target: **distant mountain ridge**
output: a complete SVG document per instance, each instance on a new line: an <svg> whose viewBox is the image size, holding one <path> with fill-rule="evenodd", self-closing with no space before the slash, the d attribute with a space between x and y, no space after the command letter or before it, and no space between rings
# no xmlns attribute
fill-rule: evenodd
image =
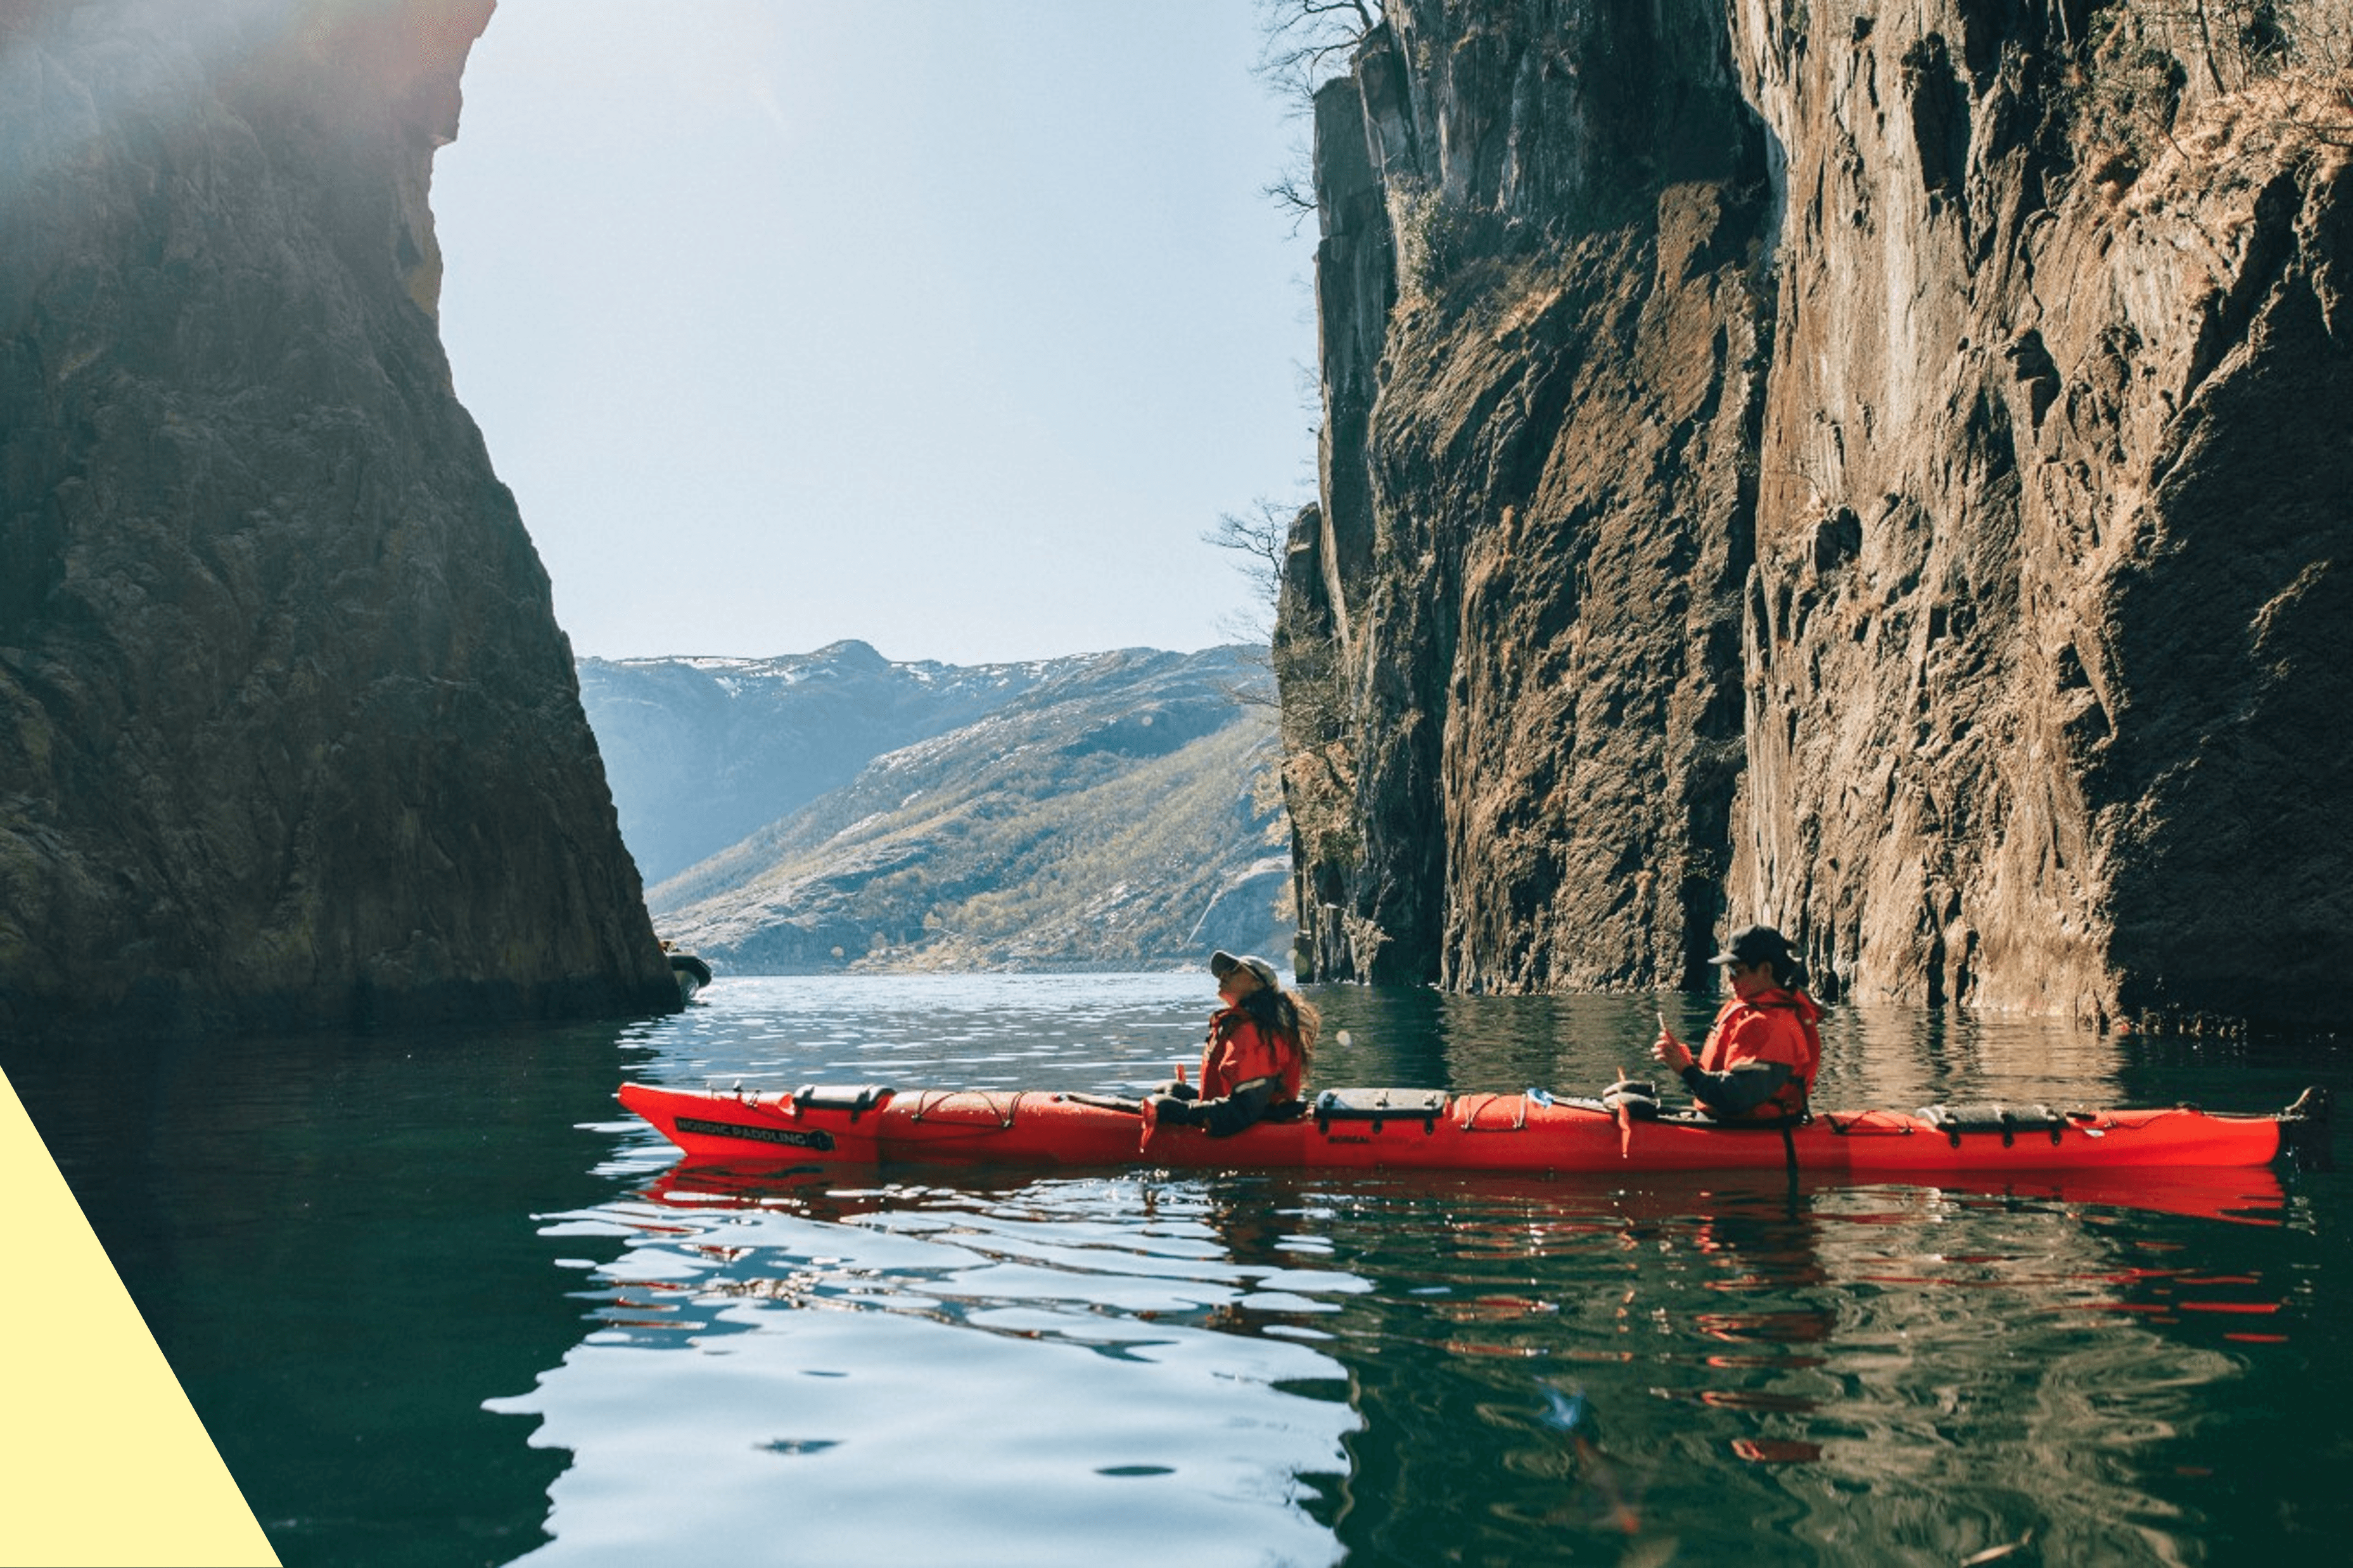
<svg viewBox="0 0 2353 1568"><path fill-rule="evenodd" d="M811 653L765 658L691 657L578 660L582 700L602 750L623 833L649 887L671 877L852 778L876 755L964 726L1092 657L961 667L930 661L891 661L865 642L844 639Z"/></svg>
<svg viewBox="0 0 2353 1568"><path fill-rule="evenodd" d="M837 787L814 795L657 883L649 864L649 904L664 934L699 950L723 970L797 973L839 969L1102 969L1160 967L1196 961L1219 945L1286 956L1289 825L1280 805L1271 681L1262 653L1232 647L1187 655L1137 648L1013 666L895 665L850 642L798 659L583 661L583 696L605 752L625 832L645 863L633 824L684 826L699 808L696 770L707 769L732 807L802 790L892 725L933 729L909 743L873 752ZM667 692L682 698L670 711L655 710Z"/></svg>

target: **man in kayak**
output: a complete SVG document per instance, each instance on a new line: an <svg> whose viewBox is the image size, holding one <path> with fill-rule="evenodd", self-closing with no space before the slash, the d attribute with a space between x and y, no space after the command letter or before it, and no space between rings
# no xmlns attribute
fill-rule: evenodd
<svg viewBox="0 0 2353 1568"><path fill-rule="evenodd" d="M1162 1126L1202 1126L1214 1136L1227 1136L1265 1119L1297 1114L1321 1018L1313 1005L1296 993L1283 988L1272 965L1264 958L1216 952L1208 963L1223 1005L1213 1016L1204 1052L1198 1091L1178 1079L1146 1099L1147 1112Z"/></svg>
<svg viewBox="0 0 2353 1568"><path fill-rule="evenodd" d="M1740 931L1711 963L1724 966L1734 994L1719 1011L1698 1058L1662 1024L1651 1054L1682 1078L1704 1112L1715 1120L1769 1122L1803 1119L1820 1059L1820 1007L1803 989L1805 970L1778 930L1756 924Z"/></svg>

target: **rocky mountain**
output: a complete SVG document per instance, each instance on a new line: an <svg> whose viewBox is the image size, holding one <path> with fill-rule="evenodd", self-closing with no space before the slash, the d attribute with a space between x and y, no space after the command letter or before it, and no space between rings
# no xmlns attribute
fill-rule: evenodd
<svg viewBox="0 0 2353 1568"><path fill-rule="evenodd" d="M801 973L841 969L1137 969L1196 963L1218 946L1280 954L1289 946L1287 829L1276 786L1277 742L1263 656L1227 647L1191 656L1134 649L1052 662L1039 681L969 723L877 757L852 780L649 891L663 932L733 972ZM934 669L944 683L976 672Z"/></svg>
<svg viewBox="0 0 2353 1568"><path fill-rule="evenodd" d="M853 639L809 654L770 658L680 658L578 661L582 699L604 759L626 840L649 884L669 879L851 779L879 754L965 725L1040 685L1088 664L1088 658L966 667L888 660L868 645Z"/></svg>
<svg viewBox="0 0 2353 1568"><path fill-rule="evenodd" d="M2327 1006L2330 941L2353 913L2353 739L2341 722L2353 679L2337 649L2353 552L2353 318L2348 317L2353 29L2343 1L2185 6L2149 0L1824 0L1591 6L1537 0L1394 0L1315 106L1324 433L1319 501L1295 526L1277 645L1307 968L1491 990L1691 984L1727 926L1768 919L1796 936L1825 990L1865 998L2059 1011L2095 1023L2315 1015Z"/></svg>
<svg viewBox="0 0 2353 1568"><path fill-rule="evenodd" d="M434 150L456 135L461 68L491 0L16 0L0 9L0 1035L84 1027L186 1030L395 1018L638 1011L677 1002L619 833L542 565L452 384L434 321L440 267L426 198Z"/></svg>

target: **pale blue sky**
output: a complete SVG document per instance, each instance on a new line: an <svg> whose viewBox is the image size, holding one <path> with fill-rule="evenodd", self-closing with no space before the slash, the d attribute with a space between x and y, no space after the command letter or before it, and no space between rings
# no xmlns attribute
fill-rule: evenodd
<svg viewBox="0 0 2353 1568"><path fill-rule="evenodd" d="M468 64L460 138L437 156L432 200L447 263L441 320L457 381L554 578L558 617L583 655L785 654L857 636L892 657L972 663L1142 645L1189 649L1219 642L1250 593L1229 557L1198 540L1221 512L1312 494L1312 224L1298 232L1259 192L1292 158L1306 130L1250 70L1258 44L1250 0L503 0Z"/></svg>

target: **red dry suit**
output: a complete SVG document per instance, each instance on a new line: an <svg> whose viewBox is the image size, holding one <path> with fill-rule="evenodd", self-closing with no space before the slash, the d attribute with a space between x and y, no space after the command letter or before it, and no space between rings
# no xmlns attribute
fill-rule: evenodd
<svg viewBox="0 0 2353 1568"><path fill-rule="evenodd" d="M1719 1120L1779 1120L1802 1116L1820 1063L1820 1006L1802 991L1773 987L1745 1001L1736 997L1724 1004L1695 1064L1698 1074L1722 1075L1750 1062L1776 1064L1788 1068L1788 1076L1766 1099L1754 1104L1725 1109L1708 1102L1708 1082L1685 1079L1709 1114Z"/></svg>

